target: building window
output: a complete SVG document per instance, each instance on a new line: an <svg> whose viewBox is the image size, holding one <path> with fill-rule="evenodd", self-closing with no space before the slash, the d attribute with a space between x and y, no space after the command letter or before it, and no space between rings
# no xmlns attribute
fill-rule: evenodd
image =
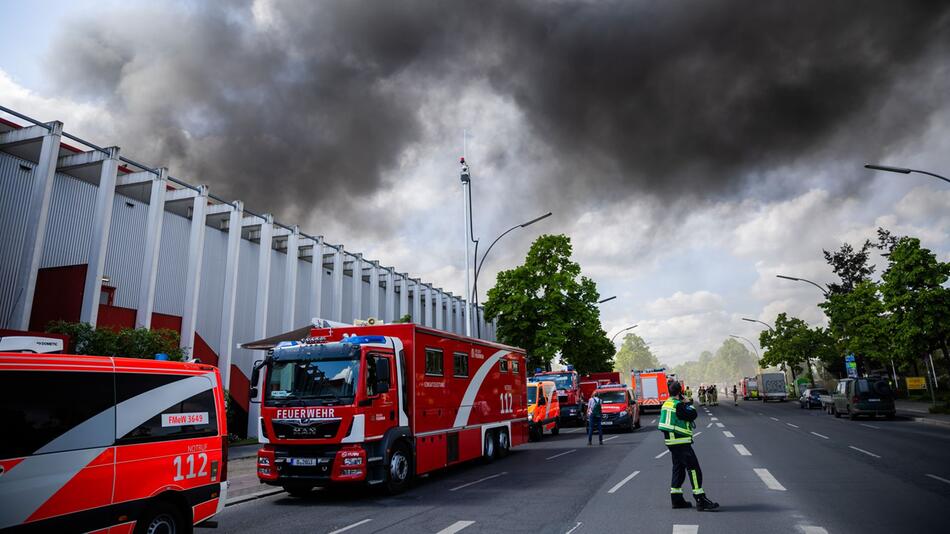
<svg viewBox="0 0 950 534"><path fill-rule="evenodd" d="M437 349L425 348L425 373L428 375L443 376L444 372L444 359L442 350Z"/></svg>
<svg viewBox="0 0 950 534"><path fill-rule="evenodd" d="M507 373L508 371L508 360L502 358L499 362L499 368L502 373Z"/></svg>
<svg viewBox="0 0 950 534"><path fill-rule="evenodd" d="M468 353L455 352L454 355L454 377L469 377L469 370Z"/></svg>
<svg viewBox="0 0 950 534"><path fill-rule="evenodd" d="M102 285L100 295L99 304L112 306L114 304L114 300L116 288L111 286Z"/></svg>

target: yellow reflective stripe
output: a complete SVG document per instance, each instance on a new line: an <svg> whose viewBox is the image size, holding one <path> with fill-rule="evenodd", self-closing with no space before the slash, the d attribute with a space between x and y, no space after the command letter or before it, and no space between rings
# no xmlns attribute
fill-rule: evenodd
<svg viewBox="0 0 950 534"><path fill-rule="evenodd" d="M681 488L671 488L670 494L683 494L683 489Z"/></svg>
<svg viewBox="0 0 950 534"><path fill-rule="evenodd" d="M692 437L680 437L678 438L668 438L665 440L665 444L668 445L689 444L692 443Z"/></svg>
<svg viewBox="0 0 950 534"><path fill-rule="evenodd" d="M702 492L702 488L699 485L697 476L697 472L694 470L690 470L691 480L691 481L693 488L695 494L697 491Z"/></svg>

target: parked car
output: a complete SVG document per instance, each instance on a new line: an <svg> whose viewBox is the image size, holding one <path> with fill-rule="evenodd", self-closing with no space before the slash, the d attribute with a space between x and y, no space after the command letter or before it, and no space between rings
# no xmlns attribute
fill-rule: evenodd
<svg viewBox="0 0 950 534"><path fill-rule="evenodd" d="M886 380L875 378L847 378L839 381L833 396L833 413L836 418L846 414L853 420L860 416L876 417L882 415L889 419L893 419L896 414L893 391Z"/></svg>
<svg viewBox="0 0 950 534"><path fill-rule="evenodd" d="M824 388L809 388L804 390L799 399L800 408L804 409L806 408L810 410L814 407L820 408L822 406L821 395L827 395L828 391Z"/></svg>

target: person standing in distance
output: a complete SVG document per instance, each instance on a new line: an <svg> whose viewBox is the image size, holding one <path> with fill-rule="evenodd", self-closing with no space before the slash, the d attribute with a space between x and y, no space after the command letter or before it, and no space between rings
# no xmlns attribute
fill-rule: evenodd
<svg viewBox="0 0 950 534"><path fill-rule="evenodd" d="M588 401L587 411L588 425L588 446L592 446L592 441L594 426L596 425L599 436L599 444L603 446L602 418L602 400L595 394L590 397Z"/></svg>
<svg viewBox="0 0 950 534"><path fill-rule="evenodd" d="M720 505L708 499L702 486L702 473L698 460L692 447L694 423L698 416L697 412L691 404L682 399L682 384L673 381L669 388L670 398L662 405L658 427L664 436L664 441L670 451L672 460L671 502L674 509L690 508L691 504L684 499L682 486L688 473L698 511L715 511Z"/></svg>

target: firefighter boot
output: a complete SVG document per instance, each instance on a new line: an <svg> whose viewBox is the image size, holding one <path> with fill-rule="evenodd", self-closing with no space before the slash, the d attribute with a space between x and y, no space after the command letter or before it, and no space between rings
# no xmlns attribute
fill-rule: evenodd
<svg viewBox="0 0 950 534"><path fill-rule="evenodd" d="M683 495L681 494L671 494L672 509L676 509L691 508L692 504L684 499Z"/></svg>
<svg viewBox="0 0 950 534"><path fill-rule="evenodd" d="M704 494L694 495L697 505L697 511L714 511L719 508L719 504L708 499L708 497Z"/></svg>

